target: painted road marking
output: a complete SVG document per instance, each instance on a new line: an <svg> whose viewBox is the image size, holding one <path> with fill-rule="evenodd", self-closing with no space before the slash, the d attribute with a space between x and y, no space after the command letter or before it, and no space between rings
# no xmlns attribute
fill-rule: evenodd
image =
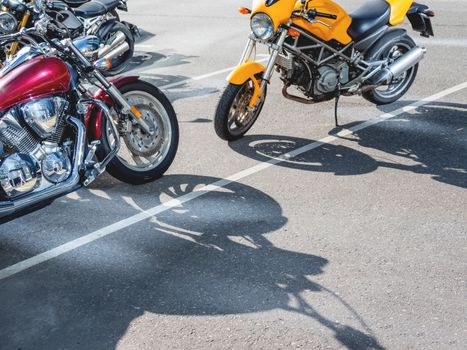
<svg viewBox="0 0 467 350"><path fill-rule="evenodd" d="M229 73L238 66L233 66L235 67L231 67L220 70L210 73L203 75L198 76L182 80L181 81L172 83L159 87L160 89L165 90L177 87L185 84L190 82L202 80L215 76L227 73ZM261 59L255 61L257 62L264 62L268 60L270 58L265 58ZM145 72L144 72L140 75L144 77L144 73L149 73L149 71Z"/></svg>
<svg viewBox="0 0 467 350"><path fill-rule="evenodd" d="M21 272L77 249L107 236L159 214L193 200L208 193L225 187L230 184L238 181L302 154L317 148L323 145L337 141L340 137L347 136L361 130L414 110L422 106L467 88L467 82L458 85L445 90L392 112L384 114L380 116L339 132L337 136L329 136L318 141L314 142L270 160L256 165L223 179L182 196L125 219L76 239L50 250L0 270L0 281L12 276Z"/></svg>

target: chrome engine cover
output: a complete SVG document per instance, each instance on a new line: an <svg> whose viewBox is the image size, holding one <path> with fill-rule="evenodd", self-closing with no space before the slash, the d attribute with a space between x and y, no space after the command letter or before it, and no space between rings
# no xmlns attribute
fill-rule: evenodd
<svg viewBox="0 0 467 350"><path fill-rule="evenodd" d="M40 167L37 161L31 155L20 153L15 153L1 160L0 165L0 186L4 196L9 199L17 197L30 192L40 186L42 177Z"/></svg>
<svg viewBox="0 0 467 350"><path fill-rule="evenodd" d="M25 103L21 108L22 113L25 121L37 134L37 135L43 139L50 137L56 132L58 123L61 116L68 103L65 99L56 96L56 97L45 98Z"/></svg>
<svg viewBox="0 0 467 350"><path fill-rule="evenodd" d="M70 159L63 152L59 151L54 151L54 152L47 154L44 158L41 163L42 173L45 179L54 184L62 182L68 179L71 174L72 167Z"/></svg>

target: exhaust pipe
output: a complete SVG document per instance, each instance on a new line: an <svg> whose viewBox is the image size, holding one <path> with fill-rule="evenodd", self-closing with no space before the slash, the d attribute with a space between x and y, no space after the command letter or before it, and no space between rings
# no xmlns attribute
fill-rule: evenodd
<svg viewBox="0 0 467 350"><path fill-rule="evenodd" d="M80 175L79 171L84 158L84 154L86 142L85 137L86 131L82 122L74 117L69 117L68 121L76 128L77 132L76 144L74 152L74 159L72 172L69 178L64 182L48 188L40 192L34 193L20 199L4 202L0 202L0 218L2 218L13 215L20 211L39 205L39 204L48 200L57 198L74 190L79 187Z"/></svg>
<svg viewBox="0 0 467 350"><path fill-rule="evenodd" d="M123 54L129 50L130 48L129 44L126 41L121 44L108 53L103 57L94 62L94 66L98 69L102 71L107 71L111 69L111 60Z"/></svg>
<svg viewBox="0 0 467 350"><path fill-rule="evenodd" d="M389 84L393 79L398 77L408 70L413 67L423 59L426 52L426 49L417 46L406 53L390 65L376 73L374 76L369 78L367 82L368 85L379 86L385 84Z"/></svg>
<svg viewBox="0 0 467 350"><path fill-rule="evenodd" d="M116 34L110 43L109 43L103 47L98 51L98 58L102 58L120 45L126 41L126 37L124 33L120 31L116 33Z"/></svg>

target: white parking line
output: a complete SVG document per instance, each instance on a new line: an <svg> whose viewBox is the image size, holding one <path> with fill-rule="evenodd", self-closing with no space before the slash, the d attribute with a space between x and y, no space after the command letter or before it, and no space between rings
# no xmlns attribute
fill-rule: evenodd
<svg viewBox="0 0 467 350"><path fill-rule="evenodd" d="M195 81L206 79L211 77L230 72L237 67L230 67L228 68L227 68L210 73L203 75L186 79L159 87L160 89L165 90L184 85L185 84L190 82ZM257 62L264 62L268 60L270 58L265 58L261 59L255 61ZM148 72L144 72L140 75L144 77L146 75L143 73L150 73Z"/></svg>
<svg viewBox="0 0 467 350"><path fill-rule="evenodd" d="M177 207L213 191L220 189L254 174L258 173L280 163L326 144L339 140L339 137L348 136L356 132L400 115L404 113L412 111L419 107L447 96L467 88L467 82L458 85L445 90L390 113L383 114L377 118L368 120L349 129L342 130L337 136L329 136L268 161L261 163L237 173L227 178L225 178L187 194L120 221L62 245L8 267L0 270L0 281L69 252L98 240L130 226L136 224L156 215Z"/></svg>

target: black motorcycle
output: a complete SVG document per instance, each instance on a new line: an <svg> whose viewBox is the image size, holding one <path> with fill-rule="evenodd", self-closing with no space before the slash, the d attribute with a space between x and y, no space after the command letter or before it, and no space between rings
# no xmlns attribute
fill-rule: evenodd
<svg viewBox="0 0 467 350"><path fill-rule="evenodd" d="M117 10L127 10L126 0L103 0L87 1L78 6L77 1L72 1L74 8L68 5L69 1L52 1L47 3L47 14L64 24L68 30L70 37L74 39L87 58L97 66L104 74L109 76L119 74L124 71L133 56L134 50L135 37L139 35L139 31L135 25L119 20ZM33 1L7 0L1 0L2 10L0 14L0 34L7 34L23 28L31 28L38 19L38 15L34 10ZM13 57L19 49L19 43L13 43L4 48L2 62Z"/></svg>

